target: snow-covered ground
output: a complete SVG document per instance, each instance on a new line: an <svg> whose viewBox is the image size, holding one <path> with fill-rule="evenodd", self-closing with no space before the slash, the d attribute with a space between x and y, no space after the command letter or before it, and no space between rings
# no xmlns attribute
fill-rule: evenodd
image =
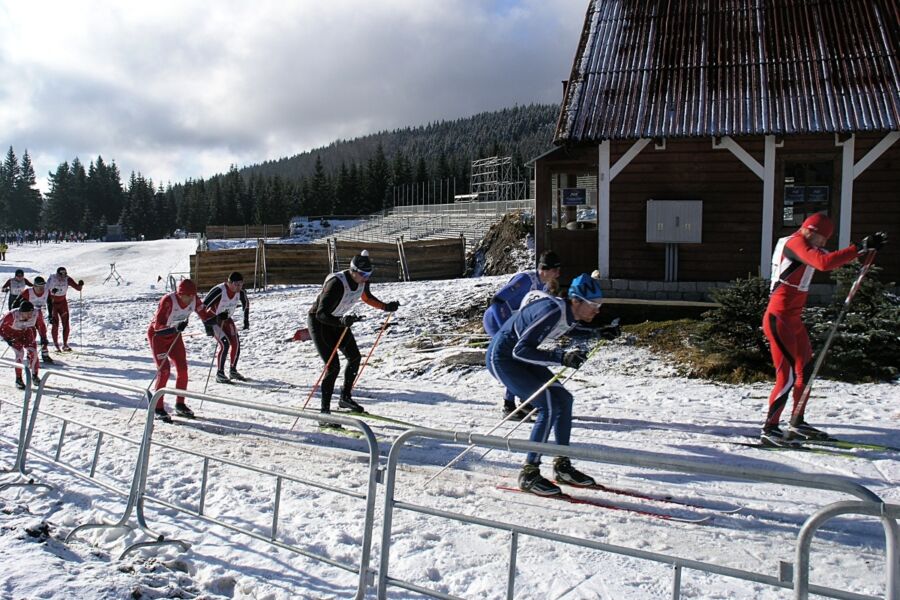
<svg viewBox="0 0 900 600"><path fill-rule="evenodd" d="M54 455L60 422L43 416L38 422L30 464L37 478L55 486L49 493L14 487L0 493L0 598L350 598L357 583L352 574L148 502L147 513L153 528L192 543L191 550L143 550L116 561L125 544L138 539L114 530L85 533L68 545L62 540L78 524L120 517L124 499L67 473L39 454ZM715 506L733 502L745 508L702 525L670 522L588 506L579 506L498 490L497 484L513 485L523 456L497 450L481 461L473 454L425 489L422 483L463 447L419 441L406 451L397 491L399 498L438 508L624 546L776 575L779 561L793 561L794 541L805 518L826 503L850 499L844 494L577 461L578 466L609 485L647 491L656 490ZM850 477L890 502L900 502L900 462L895 454L858 451L854 457L763 451L727 443L758 431L769 386L730 386L678 377L664 362L622 339L605 346L568 384L576 399L572 444L651 451L730 465ZM376 296L403 304L359 383L355 396L373 412L433 428L486 432L498 419L502 389L483 369L481 349L456 346L427 353L415 348L424 333L459 330L466 307L481 307L506 276L465 280L374 285ZM57 355L65 372L90 374L145 387L155 376L145 333L169 273L186 271L194 239L137 243L98 243L13 247L0 267L4 279L21 266L30 278L64 265L75 279L85 279L82 313L78 295L71 292L74 354ZM198 451L209 452L323 483L340 483L365 491L365 465L362 441L323 433L304 421L289 433L292 420L191 401L204 420L188 425L159 425L153 439ZM395 518L390 575L465 598L504 598L510 534L400 511ZM301 407L322 366L310 343L283 343L304 320L319 286L289 286L251 294L251 330L242 332L241 371L254 381L232 386L209 382L210 393L282 406ZM515 598L639 600L670 597L670 567L606 553L521 538ZM284 485L278 538L344 562L358 560L363 502L304 486ZM883 593L885 543L876 519L848 517L829 522L813 543L811 582L874 595ZM844 438L900 446L898 384L854 385L824 381L817 385L809 412L809 420ZM274 489L273 478L220 465L212 467L205 513L268 535ZM59 380L43 407L136 439L142 427L140 416L128 422L141 400L109 390L73 390ZM148 492L175 504L195 505L200 485L200 459L170 450L154 448ZM790 598L790 592L686 570L683 576L684 598ZM126 488L136 454L135 447L108 440L100 457L96 479ZM204 390L214 343L198 334L187 338L192 390ZM92 458L97 434L71 427L60 459L84 469ZM353 327L364 356L371 347L383 315L365 307L366 320ZM6 401L0 411L0 441L9 442L17 436L18 412ZM689 515L706 512L583 491L620 503ZM403 428L372 422L383 456ZM372 567L378 566L384 488L379 485ZM19 400L10 370L0 369L0 398ZM114 262L126 285L102 284ZM15 459L12 447L2 443L0 460L7 469ZM392 587L389 598L422 597ZM186 333L203 332L195 316ZM527 438L528 426L513 435Z"/></svg>

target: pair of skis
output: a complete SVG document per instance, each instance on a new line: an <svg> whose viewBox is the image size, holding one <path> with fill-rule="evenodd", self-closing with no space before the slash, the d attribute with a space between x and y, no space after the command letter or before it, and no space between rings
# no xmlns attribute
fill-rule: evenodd
<svg viewBox="0 0 900 600"><path fill-rule="evenodd" d="M577 496L567 493L539 497L572 504L593 506L610 510L626 512L646 517L668 521L692 524L703 524L712 521L714 515L683 516L650 508L639 508L600 498ZM719 508L695 501L677 499L670 495L652 494L638 491L598 484L592 486L577 488L583 490L592 490L610 494L622 496L646 502L652 502L675 505L682 508L725 514L732 514L741 511L742 507L735 505ZM535 495L517 488L501 485L497 489L510 492Z"/></svg>

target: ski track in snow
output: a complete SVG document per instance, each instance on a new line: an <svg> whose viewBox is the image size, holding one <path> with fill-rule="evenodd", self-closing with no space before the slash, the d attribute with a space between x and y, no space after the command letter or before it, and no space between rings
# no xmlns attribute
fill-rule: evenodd
<svg viewBox="0 0 900 600"><path fill-rule="evenodd" d="M121 549L142 536L114 530L90 530L68 545L62 540L77 524L121 517L125 499L68 474L47 459L55 454L60 422L46 415L38 421L29 462L37 478L55 486L49 493L13 487L0 493L1 598L345 598L353 596L357 576L149 502L146 511L152 528L193 544L185 554L172 547L139 551L119 561ZM745 509L735 514L715 513L712 523L700 525L667 522L622 512L551 501L495 489L498 484L513 485L523 457L496 450L480 461L478 449L424 489L424 481L465 447L416 438L405 448L397 485L397 498L433 507L631 547L776 575L778 560L792 561L796 536L805 518L824 504L849 498L841 494L578 461L579 467L612 486ZM572 444L640 450L767 469L843 475L870 488L888 502L900 502L900 463L895 455L859 452L873 460L754 450L727 443L758 431L770 385L733 386L679 377L673 367L622 339L608 344L566 385L576 397ZM483 369L483 349L456 345L426 353L416 349L426 334L477 330L448 315L483 304L508 276L463 280L372 285L377 297L402 303L362 376L354 396L372 412L433 428L485 432L499 420L502 389ZM70 290L74 354L52 354L61 364L51 370L99 375L144 389L155 375L145 333L170 272L186 271L194 240L13 246L0 270L6 278L20 266L30 278L66 266L73 278L86 280L82 301ZM154 441L249 463L300 478L365 491L367 466L364 441L318 432L313 421L302 420L291 432L292 418L190 400L201 420L156 428ZM390 574L450 594L471 598L504 598L509 545L508 533L396 510ZM304 321L319 286L288 286L251 293L251 330L242 332L241 371L253 381L231 386L209 381L209 393L289 407L301 407L323 365L310 343L283 343ZM519 547L516 598L640 600L671 595L671 569L663 565L522 536ZM364 502L285 480L280 510L279 539L344 562L358 561ZM882 594L884 540L875 519L843 518L827 523L813 543L811 582L874 595ZM898 384L852 384L820 381L810 404L810 419L840 437L898 446ZM146 412L141 396L50 378L43 409L139 440ZM269 535L275 483L272 477L212 463L204 514ZM147 494L197 510L203 459L154 446ZM791 592L686 570L681 591L684 598L788 598ZM106 437L95 479L127 491L138 447ZM10 370L0 370L0 461L6 469L13 463L19 416ZM60 461L85 470L93 457L96 433L70 425ZM214 346L209 337L186 337L192 391L204 390ZM626 506L692 517L704 511L583 490ZM360 306L367 319L353 327L364 358L373 343L385 314ZM370 420L383 456L404 427ZM384 488L379 485L371 566L378 567ZM101 285L114 261L126 285ZM421 597L391 587L390 598ZM526 439L531 427L525 423L512 435ZM195 315L186 333L203 333ZM318 393L309 408L318 409Z"/></svg>

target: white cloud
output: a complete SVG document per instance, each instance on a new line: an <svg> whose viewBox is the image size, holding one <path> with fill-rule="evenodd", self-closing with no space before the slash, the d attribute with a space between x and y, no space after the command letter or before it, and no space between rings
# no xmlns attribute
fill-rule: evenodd
<svg viewBox="0 0 900 600"><path fill-rule="evenodd" d="M587 4L586 0L380 0L278 1L236 2L160 1L149 3L99 1L0 3L0 144L32 152L40 180L59 163L79 156L85 164L101 153L105 160L115 159L125 179L133 169L161 183L208 176L238 165L286 156L344 138L520 104L559 101L562 80L568 76Z"/></svg>

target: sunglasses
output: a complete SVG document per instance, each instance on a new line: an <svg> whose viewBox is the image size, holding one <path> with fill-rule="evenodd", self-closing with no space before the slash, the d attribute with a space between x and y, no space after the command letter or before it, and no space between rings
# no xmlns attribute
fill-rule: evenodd
<svg viewBox="0 0 900 600"><path fill-rule="evenodd" d="M358 270L360 269L351 268L351 271L359 275L363 278L365 279L369 279L374 271L365 272L365 271Z"/></svg>
<svg viewBox="0 0 900 600"><path fill-rule="evenodd" d="M596 310L600 310L602 306L602 303L594 302L581 297L576 295L572 297L577 299L583 303Z"/></svg>
<svg viewBox="0 0 900 600"><path fill-rule="evenodd" d="M540 265L538 269L547 271L551 270L560 269L562 265L556 265L552 266L548 265Z"/></svg>

